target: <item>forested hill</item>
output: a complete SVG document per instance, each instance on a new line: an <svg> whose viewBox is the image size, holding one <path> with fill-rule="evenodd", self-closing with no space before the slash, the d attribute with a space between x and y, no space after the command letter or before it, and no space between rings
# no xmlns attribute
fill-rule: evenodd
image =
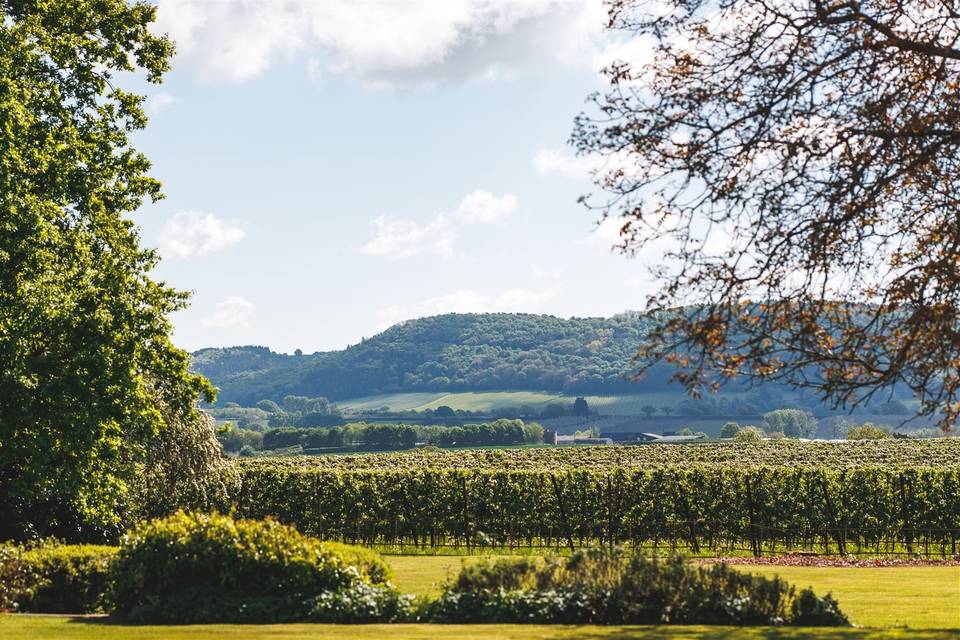
<svg viewBox="0 0 960 640"><path fill-rule="evenodd" d="M563 318L529 314L450 314L408 321L341 351L296 355L279 354L258 346L204 349L194 353L194 369L210 378L221 389L220 402L232 401L248 406L264 398L279 400L286 395L323 396L334 400L385 393L448 390L533 390L584 393L639 391L638 385L624 379L633 369L630 361L642 341L650 321L641 314L627 313L608 318ZM667 371L653 372L639 385L646 391L665 389Z"/></svg>

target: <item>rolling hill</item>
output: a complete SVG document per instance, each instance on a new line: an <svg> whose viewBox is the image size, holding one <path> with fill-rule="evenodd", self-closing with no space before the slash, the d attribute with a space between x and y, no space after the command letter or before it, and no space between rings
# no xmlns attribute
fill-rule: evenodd
<svg viewBox="0 0 960 640"><path fill-rule="evenodd" d="M649 326L649 320L641 314L627 313L607 318L563 318L529 314L448 314L403 322L344 350L300 355L279 354L262 345L204 349L193 354L193 369L207 376L221 389L220 400L249 406L261 399L279 400L286 395L323 396L335 400L396 393L519 390L564 394L606 394L641 391L626 378L635 369L631 361ZM641 384L644 392L666 390L667 369L652 372Z"/></svg>

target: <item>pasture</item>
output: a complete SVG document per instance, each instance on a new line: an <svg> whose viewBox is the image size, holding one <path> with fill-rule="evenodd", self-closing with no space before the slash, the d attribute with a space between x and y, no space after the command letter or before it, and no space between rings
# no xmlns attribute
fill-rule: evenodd
<svg viewBox="0 0 960 640"><path fill-rule="evenodd" d="M669 638L695 640L772 639L782 640L822 638L860 640L900 639L937 640L957 637L960 630L960 567L898 567L876 568L762 567L750 566L743 569L766 575L778 574L801 588L808 585L821 592L832 592L859 628L849 629L819 629L759 627L740 628L696 626L643 627L540 625L321 625L313 624L255 625L131 626L112 624L100 617L0 615L0 635L6 640L28 640L54 638L65 640L180 640L199 638L227 638L235 640L295 640L334 637L347 640L404 639L470 640L477 638L500 640L540 640L550 638L573 640L665 640ZM394 572L397 585L402 591L429 597L439 594L439 585L465 562L476 562L478 557L460 558L453 557L391 556L387 558Z"/></svg>
<svg viewBox="0 0 960 640"><path fill-rule="evenodd" d="M448 406L454 409L485 412L503 408L528 406L539 410L551 403L572 404L577 396L549 392L527 391L478 391L467 392L401 393L369 396L338 401L338 406L347 411L360 412L374 410L385 406L395 411L435 409L440 406ZM649 405L659 408L667 406L672 407L687 397L680 391L614 395L585 395L590 408L607 415L644 416L642 407ZM739 394L725 392L725 396L735 396Z"/></svg>

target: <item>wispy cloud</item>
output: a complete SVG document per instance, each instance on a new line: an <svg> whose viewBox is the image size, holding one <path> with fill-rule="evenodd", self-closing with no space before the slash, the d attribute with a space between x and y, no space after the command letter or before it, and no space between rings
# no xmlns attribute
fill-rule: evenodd
<svg viewBox="0 0 960 640"><path fill-rule="evenodd" d="M254 306L250 301L238 296L232 296L216 304L214 311L204 319L202 323L204 327L222 329L249 327L254 313Z"/></svg>
<svg viewBox="0 0 960 640"><path fill-rule="evenodd" d="M360 247L359 252L371 255L398 258L405 258L421 254L448 256L453 253L453 245L463 227L473 225L487 225L501 222L513 215L518 199L512 194L497 196L482 190L475 190L464 197L456 208L450 213L440 213L425 223L385 216L376 217L371 223L374 228L374 237Z"/></svg>
<svg viewBox="0 0 960 640"><path fill-rule="evenodd" d="M187 259L204 256L227 248L242 240L246 233L236 224L218 217L211 213L195 211L184 211L174 215L165 223L160 232L159 246L161 254L167 257Z"/></svg>
<svg viewBox="0 0 960 640"><path fill-rule="evenodd" d="M149 115L156 115L168 107L180 101L176 96L166 92L160 92L150 97L146 102L145 109Z"/></svg>
<svg viewBox="0 0 960 640"><path fill-rule="evenodd" d="M599 168L601 163L591 157L577 156L567 149L561 148L544 148L536 151L533 157L534 169L538 175L557 175L563 177L577 179L590 179L591 172Z"/></svg>

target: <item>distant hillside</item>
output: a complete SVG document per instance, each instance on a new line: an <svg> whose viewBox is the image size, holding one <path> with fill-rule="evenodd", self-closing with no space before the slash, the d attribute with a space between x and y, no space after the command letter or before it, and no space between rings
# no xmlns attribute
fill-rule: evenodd
<svg viewBox="0 0 960 640"><path fill-rule="evenodd" d="M493 390L527 390L597 394L630 391L654 391L666 389L667 370L654 371L639 385L625 379L634 369L631 361L651 322L642 314L626 313L607 318L563 318L529 314L450 314L408 321L341 351L299 355L278 354L259 346L202 349L194 354L194 369L210 378L221 389L220 402L237 402L247 407L264 398L280 401L284 395L324 396L334 400L399 392Z"/></svg>

